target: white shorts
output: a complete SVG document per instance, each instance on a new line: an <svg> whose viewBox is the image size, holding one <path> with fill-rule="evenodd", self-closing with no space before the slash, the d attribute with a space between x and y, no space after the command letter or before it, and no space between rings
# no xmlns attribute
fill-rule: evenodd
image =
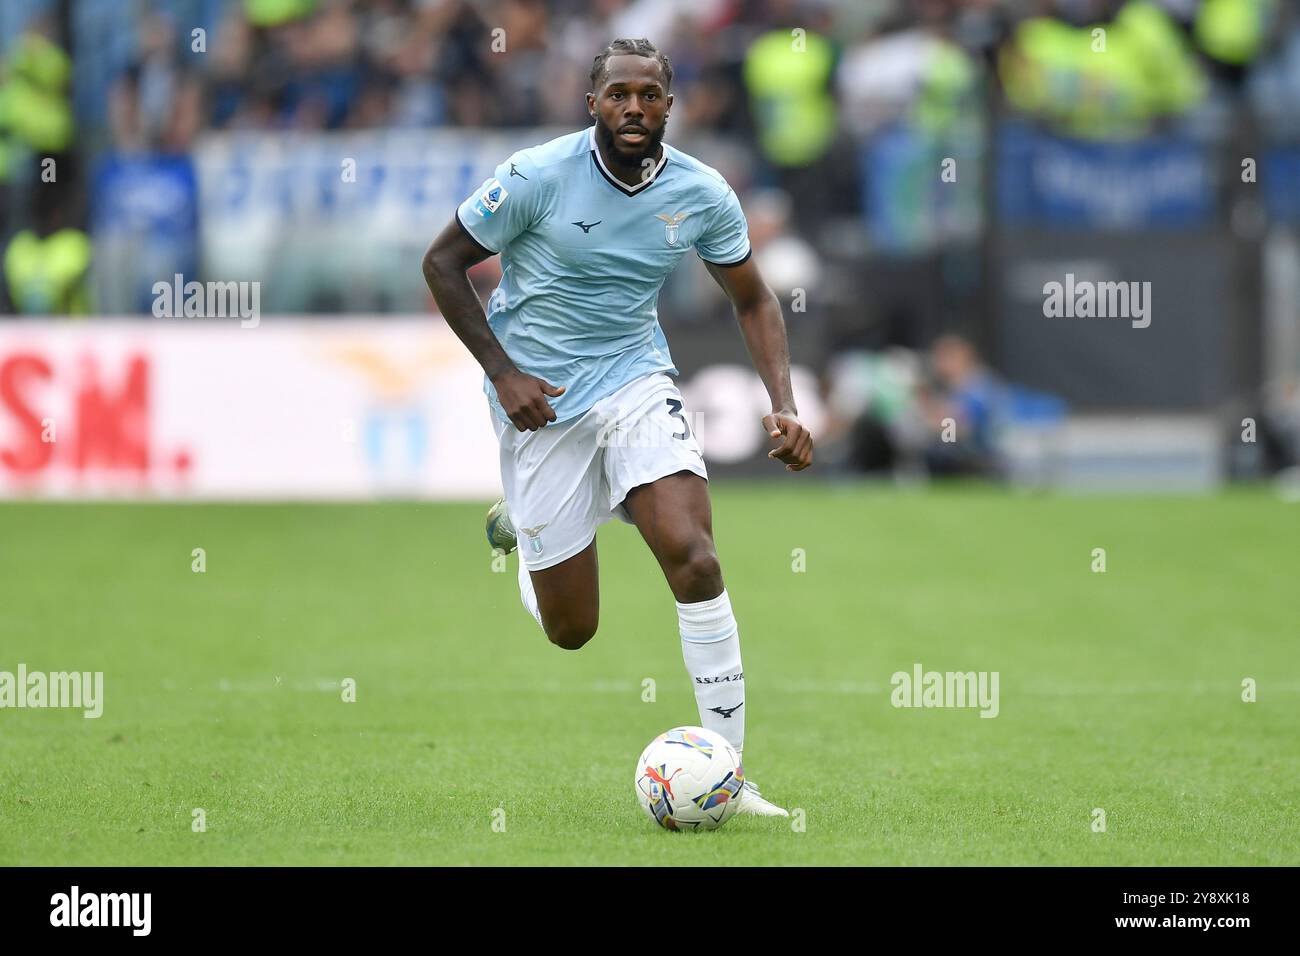
<svg viewBox="0 0 1300 956"><path fill-rule="evenodd" d="M622 503L631 489L684 470L708 478L699 444L684 413L681 394L667 374L660 372L641 377L601 400L580 417L524 433L494 417L500 449L501 474L510 518L517 531L518 553L530 571L552 567L579 553L593 541L598 526L614 517L632 523Z"/></svg>

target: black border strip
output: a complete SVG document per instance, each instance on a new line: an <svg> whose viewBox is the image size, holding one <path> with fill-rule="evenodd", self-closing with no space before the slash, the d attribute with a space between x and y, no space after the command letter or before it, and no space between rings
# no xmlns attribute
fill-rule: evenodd
<svg viewBox="0 0 1300 956"><path fill-rule="evenodd" d="M598 157L596 148L591 148L590 153L594 166L603 178L618 190L621 195L628 197L634 197L647 191L651 186L662 178L670 163L666 149L663 159L654 176L647 180L645 184L629 190L628 186L614 178L611 174L607 172Z"/></svg>
<svg viewBox="0 0 1300 956"><path fill-rule="evenodd" d="M477 246L489 255L498 255L498 252L488 248L475 237L461 219L459 212L459 208L457 208L454 218L461 231Z"/></svg>
<svg viewBox="0 0 1300 956"><path fill-rule="evenodd" d="M743 264L749 260L752 256L752 244L750 248L747 252L741 259L728 263L720 263L705 259L702 255L698 257L707 264L723 268L732 268Z"/></svg>
<svg viewBox="0 0 1300 956"><path fill-rule="evenodd" d="M1285 928L1294 923L1293 867L1152 866L1067 869L1059 867L904 867L865 871L878 851L862 846L855 868L871 885L871 905L900 925L928 926L939 900L947 921L958 926L1002 921L989 936L1034 944L1068 926L1071 938L1149 937L1155 928L1183 928L1170 936L1250 940L1242 931ZM292 852L262 859L266 867L181 866L173 869L76 866L63 869L0 867L0 913L6 939L68 942L71 927L50 922L75 884L79 899L103 893L150 893L150 935L164 945L186 946L197 934L238 948L254 924L273 942L337 944L341 940L374 946L374 929L363 920L332 921L317 914L345 911L383 914L388 925L418 932L427 928L429 877L437 877L433 867L349 868L344 856L332 867L280 866L292 862ZM513 871L473 842L458 852L445 847L431 848L422 855L451 877L438 901L459 915L500 919L499 893L517 887L519 943L535 942L533 925L562 911L575 889L613 911L635 898L646 881L633 847L596 841L594 849L568 858L563 878L538 881L537 870L548 863L539 847L511 848L522 857ZM728 884L806 892L813 870L750 865L729 867ZM811 930L815 939L860 929L860 917L836 909ZM96 937L134 940L132 926L95 927ZM772 844L813 839L773 828L763 838ZM1188 926L1188 917L1211 921L1249 919L1249 925ZM535 839L549 839L532 820L519 825ZM815 867L820 862L814 845L799 862ZM846 867L824 873L842 886ZM651 840L656 836L648 819L636 819ZM991 845L973 859L978 863L1000 848ZM682 840L679 834L659 833L660 842ZM717 837L701 833L696 841L717 845ZM619 812L630 822L637 810L631 807ZM341 827L337 840L358 831ZM956 931L935 938L959 941ZM302 913L302 918L286 920L285 913ZM560 925L578 927L577 916ZM67 854L92 855L74 847Z"/></svg>

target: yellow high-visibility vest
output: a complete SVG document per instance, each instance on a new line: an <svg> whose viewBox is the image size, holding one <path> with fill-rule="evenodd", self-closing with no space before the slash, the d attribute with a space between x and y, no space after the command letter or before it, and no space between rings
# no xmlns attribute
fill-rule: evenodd
<svg viewBox="0 0 1300 956"><path fill-rule="evenodd" d="M91 261L92 245L88 236L79 230L65 227L43 239L31 230L21 231L13 237L4 254L4 272L11 299L18 312L29 314L87 314L90 310L88 275Z"/></svg>
<svg viewBox="0 0 1300 956"><path fill-rule="evenodd" d="M791 31L775 30L760 36L748 50L743 65L743 75L756 115L760 148L770 161L779 166L796 167L809 165L826 152L835 135L837 119L835 104L830 92L830 78L834 63L834 51L829 41L816 34L795 34Z"/></svg>

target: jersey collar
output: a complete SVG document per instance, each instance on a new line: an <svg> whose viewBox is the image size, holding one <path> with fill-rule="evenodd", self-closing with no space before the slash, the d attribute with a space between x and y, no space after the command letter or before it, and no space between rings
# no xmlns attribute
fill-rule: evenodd
<svg viewBox="0 0 1300 956"><path fill-rule="evenodd" d="M596 141L594 124L589 130L589 145L593 161L600 174L611 184L627 195L634 195L646 189L658 179L668 163L669 148L663 144L661 160L649 175L641 182L634 186L629 186L611 173L604 162Z"/></svg>

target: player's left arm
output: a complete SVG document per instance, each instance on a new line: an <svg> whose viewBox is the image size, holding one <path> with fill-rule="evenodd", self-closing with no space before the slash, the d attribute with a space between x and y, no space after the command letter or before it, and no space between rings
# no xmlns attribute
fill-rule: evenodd
<svg viewBox="0 0 1300 956"><path fill-rule="evenodd" d="M799 419L791 385L788 343L780 301L764 281L751 255L738 265L723 266L705 261L706 268L731 301L754 366L765 386L772 403L772 412L761 420L771 438L781 440L769 453L769 457L783 461L791 471L801 471L813 463L813 440L811 434Z"/></svg>

